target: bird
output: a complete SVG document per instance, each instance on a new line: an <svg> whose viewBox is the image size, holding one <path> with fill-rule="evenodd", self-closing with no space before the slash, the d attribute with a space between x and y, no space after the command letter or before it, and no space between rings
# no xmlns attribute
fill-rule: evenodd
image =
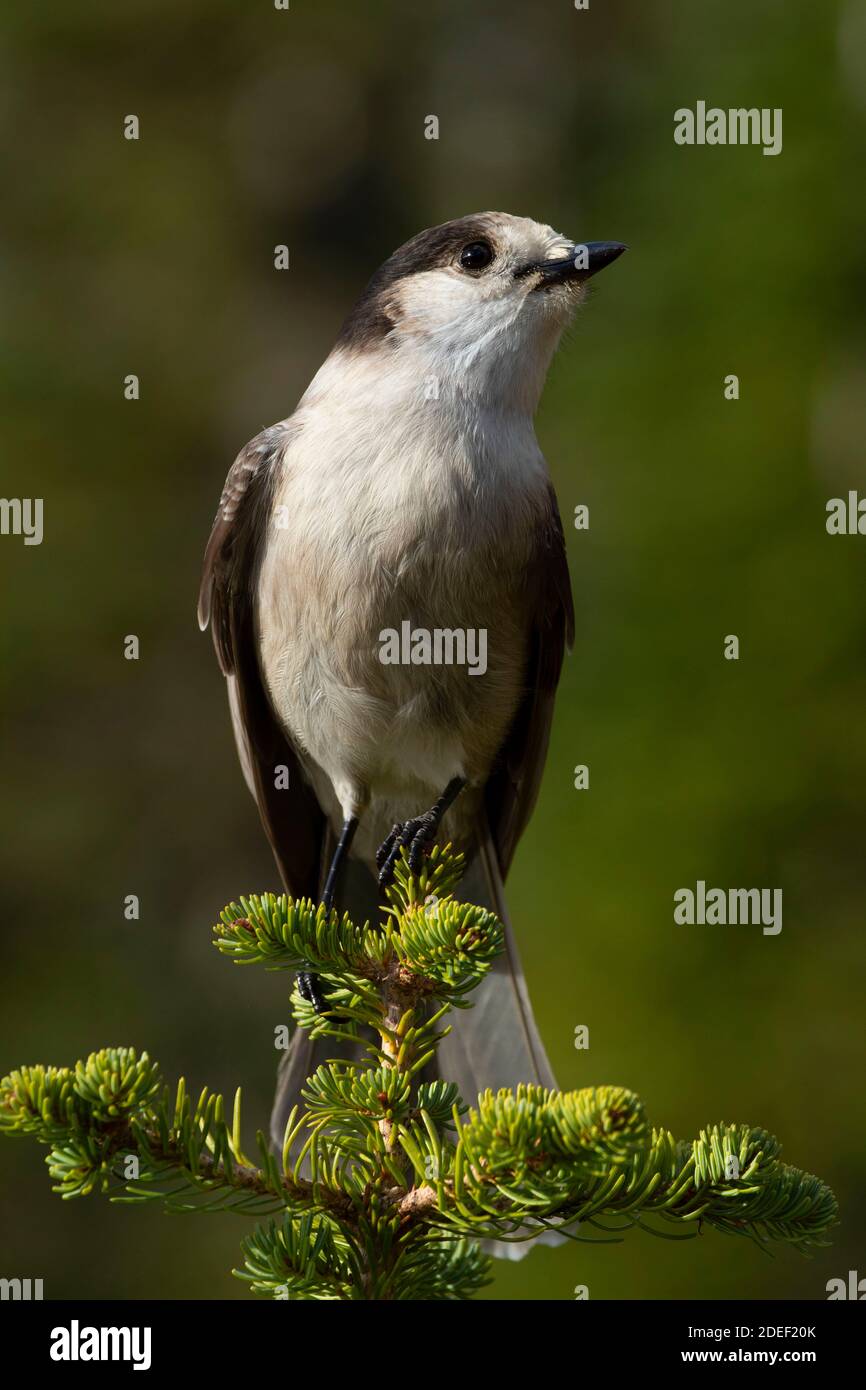
<svg viewBox="0 0 866 1390"><path fill-rule="evenodd" d="M530 1083L556 1088L555 1078L533 1015L502 887L539 792L564 654L574 641L574 609L561 517L533 421L551 360L592 278L627 249L619 242L577 242L530 218L489 211L451 220L416 234L382 263L347 316L334 345L292 414L260 432L241 450L227 475L205 554L197 615L203 631L209 624L228 694L239 758L288 893L373 921L402 851L416 870L435 843L450 842L468 858L460 896L496 911L506 927L506 950L439 1048L438 1066L470 1102L484 1089ZM270 1129L276 1147L308 1075L339 1046L296 1029L281 1063ZM314 976L304 971L297 988L318 1009L328 1007Z"/></svg>

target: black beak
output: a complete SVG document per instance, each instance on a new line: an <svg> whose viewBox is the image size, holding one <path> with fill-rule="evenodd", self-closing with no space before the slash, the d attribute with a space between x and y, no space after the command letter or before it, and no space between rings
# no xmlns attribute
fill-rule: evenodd
<svg viewBox="0 0 866 1390"><path fill-rule="evenodd" d="M613 242L589 242L575 245L567 257L536 263L523 269L519 274L527 274L534 270L540 271L543 277L540 287L569 281L584 282L613 262L628 248L624 244Z"/></svg>

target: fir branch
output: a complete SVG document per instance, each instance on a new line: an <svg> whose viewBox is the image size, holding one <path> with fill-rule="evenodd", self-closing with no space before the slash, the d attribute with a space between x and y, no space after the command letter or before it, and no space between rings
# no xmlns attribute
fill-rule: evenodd
<svg viewBox="0 0 866 1390"><path fill-rule="evenodd" d="M467 1109L452 1082L418 1080L446 1032L449 1009L464 1006L504 946L504 927L490 912L453 898L463 859L437 847L415 877L402 856L381 924L360 926L311 902L274 894L252 895L227 906L214 930L216 947L235 963L296 970L303 964L319 973L330 1008L321 1016L294 990L295 1021L313 1035L348 1040L366 1048L369 1060L323 1064L306 1082L302 1107L290 1115L279 1157L258 1133L256 1162L243 1151L240 1091L228 1119L222 1097L204 1089L194 1103L183 1080L169 1092L147 1054L128 1048L102 1049L69 1068L24 1066L0 1081L0 1132L45 1144L54 1190L67 1199L100 1191L121 1202L161 1201L171 1212L220 1211L276 1217L243 1241L244 1269L234 1273L263 1296L293 1299L451 1299L468 1297L489 1280L489 1263L476 1242L486 1238L526 1242L550 1227L579 1240L579 1228L599 1230L601 1240L618 1239L631 1226L676 1240L696 1236L706 1226L768 1244L783 1241L805 1252L822 1243L838 1217L835 1197L820 1180L782 1162L778 1140L746 1124L708 1126L690 1143L677 1142L666 1129L649 1130L640 1100L628 1089L606 1086L562 1093L531 1085L483 1094Z"/></svg>

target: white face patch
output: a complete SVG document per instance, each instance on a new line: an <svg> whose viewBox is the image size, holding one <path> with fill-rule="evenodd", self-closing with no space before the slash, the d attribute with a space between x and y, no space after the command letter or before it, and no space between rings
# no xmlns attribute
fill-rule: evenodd
<svg viewBox="0 0 866 1390"><path fill-rule="evenodd" d="M449 265L408 275L394 286L388 301L397 334L428 339L443 353L473 354L482 351L522 352L536 347L543 351L551 334L556 341L579 303L580 291L574 282L541 288L541 272L523 273L526 267L543 260L566 259L574 244L549 227L521 218L500 216L492 225L495 260L479 274L462 269L457 253Z"/></svg>
<svg viewBox="0 0 866 1390"><path fill-rule="evenodd" d="M551 228L527 219L498 215L490 219L490 241L495 253L493 261L479 273L468 272L460 265L460 246L446 264L406 275L389 289L388 314L394 324L388 340L400 355L420 358L432 375L452 381L470 394L507 409L510 403L533 411L558 340L583 296L577 281L545 285L541 272L529 268L540 262L568 258L574 244Z"/></svg>

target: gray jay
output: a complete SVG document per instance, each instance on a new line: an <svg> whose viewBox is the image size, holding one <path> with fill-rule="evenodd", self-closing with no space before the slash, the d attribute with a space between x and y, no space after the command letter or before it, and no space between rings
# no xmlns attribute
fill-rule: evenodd
<svg viewBox="0 0 866 1390"><path fill-rule="evenodd" d="M457 219L418 234L383 262L345 322L334 347L291 416L261 432L242 450L228 474L205 556L198 614L202 629L210 622L219 663L225 676L240 759L288 892L346 910L358 921L377 920L377 900L403 847L415 866L434 841L450 841L467 852L469 868L459 894L494 909L507 925L507 950L439 1050L439 1067L471 1103L485 1087L555 1083L531 1010L501 888L538 793L564 650L572 642L574 618L562 525L532 422L552 356L589 278L626 249L610 242L576 244L534 220L493 212ZM271 1129L276 1144L306 1077L338 1047L297 1030L281 1067ZM327 1007L313 978L301 975L298 987L317 1008Z"/></svg>

